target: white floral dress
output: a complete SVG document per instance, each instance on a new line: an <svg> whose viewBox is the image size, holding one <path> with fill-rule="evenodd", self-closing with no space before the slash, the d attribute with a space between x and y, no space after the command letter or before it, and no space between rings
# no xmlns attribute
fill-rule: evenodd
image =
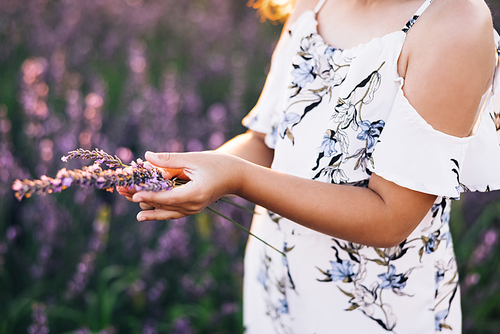
<svg viewBox="0 0 500 334"><path fill-rule="evenodd" d="M248 334L286 333L307 334L340 333L412 333L425 334L437 332L461 333L460 299L457 270L449 228L450 199L458 198L462 191L486 191L500 188L500 151L495 124L499 124L497 104L499 80L497 75L489 92L484 95L480 122L474 134L466 138L459 138L436 131L423 120L402 94L403 79L397 74L397 61L408 31L432 1L427 0L403 29L349 49L335 49L324 42L317 31L316 14L323 4L321 0L314 11L306 11L290 27L290 31L276 49L266 85L257 105L243 121L248 128L266 134L266 144L275 150L273 169L318 181L366 187L372 172L404 187L438 196L436 202L420 224L406 240L396 247L383 249L356 244L331 237L304 227L258 206L251 231L288 254L286 258L253 238L249 239L245 260L244 299L244 325ZM495 32L497 46L500 38Z"/></svg>

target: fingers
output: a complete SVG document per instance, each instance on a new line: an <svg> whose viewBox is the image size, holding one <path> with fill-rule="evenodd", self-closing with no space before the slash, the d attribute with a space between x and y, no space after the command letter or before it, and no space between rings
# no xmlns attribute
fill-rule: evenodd
<svg viewBox="0 0 500 334"><path fill-rule="evenodd" d="M212 152L180 153L159 153L147 152L145 156L146 160L153 165L164 170L168 178L177 177L191 181L185 184L167 191L151 192L140 191L135 193L119 190L130 197L133 202L142 203L141 207L143 211L136 217L141 221L145 220L174 219L198 213L221 196L231 191L233 186L225 178L216 177L227 170L227 162L234 162L230 156ZM151 207L156 208L151 211Z"/></svg>
<svg viewBox="0 0 500 334"><path fill-rule="evenodd" d="M130 192L127 187L117 187L117 190L119 194L125 197L128 201L133 202L132 195L133 197L133 193Z"/></svg>
<svg viewBox="0 0 500 334"><path fill-rule="evenodd" d="M127 196L132 197L137 191L133 188L118 186L116 188L119 194L123 196Z"/></svg>
<svg viewBox="0 0 500 334"><path fill-rule="evenodd" d="M176 178L187 181L191 179L185 174L183 169L178 169L164 168L165 173L167 178L170 179Z"/></svg>
<svg viewBox="0 0 500 334"><path fill-rule="evenodd" d="M119 186L120 187L116 187L117 192L121 195L124 196L128 196L129 192L128 193L128 189L127 187L123 187Z"/></svg>
<svg viewBox="0 0 500 334"><path fill-rule="evenodd" d="M142 202L140 202L139 205L142 210L151 210L155 209L155 207L149 204Z"/></svg>
<svg viewBox="0 0 500 334"><path fill-rule="evenodd" d="M132 202L137 202L156 203L167 206L171 205L175 205L179 203L188 203L192 202L196 200L196 196L193 196L189 190L190 186L185 185L180 187L165 191L158 192L146 191L142 191L135 193L132 197Z"/></svg>
<svg viewBox="0 0 500 334"><path fill-rule="evenodd" d="M182 154L170 153L167 152L163 153L155 153L148 150L145 154L145 159L154 165L159 167L163 167L175 169L182 169L183 165L181 159L178 157Z"/></svg>
<svg viewBox="0 0 500 334"><path fill-rule="evenodd" d="M137 220L140 221L160 220L164 220L177 219L187 216L179 212L160 209L156 209L154 210L150 210L142 211L137 214Z"/></svg>
<svg viewBox="0 0 500 334"><path fill-rule="evenodd" d="M156 153L148 151L145 155L146 160L150 163L160 168L164 169L165 175L168 179L178 178L184 180L191 180L185 173L184 168L180 167L185 167L183 162L180 157L180 154L170 153Z"/></svg>
<svg viewBox="0 0 500 334"><path fill-rule="evenodd" d="M168 191L156 192L138 192L133 196L132 201L140 203L144 203L155 208L154 212L160 209L171 213L175 212L179 213L182 217L196 214L203 210L207 206L215 200L208 199L204 196L195 195L196 191L193 191L189 188L197 189L189 185L185 185ZM169 220L174 217L170 216Z"/></svg>

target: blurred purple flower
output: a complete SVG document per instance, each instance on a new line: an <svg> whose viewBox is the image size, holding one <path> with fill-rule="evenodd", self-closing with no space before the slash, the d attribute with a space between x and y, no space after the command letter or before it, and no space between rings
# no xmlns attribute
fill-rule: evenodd
<svg viewBox="0 0 500 334"><path fill-rule="evenodd" d="M149 302L153 303L158 301L161 297L168 285L166 280L162 278L161 277L149 290L147 296Z"/></svg>
<svg viewBox="0 0 500 334"><path fill-rule="evenodd" d="M174 322L173 327L172 334L194 334L195 332L191 324L190 320L186 317L183 317L178 319Z"/></svg>
<svg viewBox="0 0 500 334"><path fill-rule="evenodd" d="M185 275L181 280L181 285L184 290L191 296L196 299L202 298L205 294L215 286L215 282L211 276L205 275L203 277L200 281L196 282L189 275Z"/></svg>
<svg viewBox="0 0 500 334"><path fill-rule="evenodd" d="M48 324L47 317L45 310L45 305L41 303L32 303L32 316L33 322L28 328L28 334L45 334L49 333L49 329L47 325Z"/></svg>
<svg viewBox="0 0 500 334"><path fill-rule="evenodd" d="M71 299L80 294L85 289L88 282L95 269L95 261L98 255L103 252L107 243L110 217L110 208L106 206L101 206L98 211L97 218L94 220L93 227L94 232L88 244L88 251L82 255L80 264L79 262L76 266L77 270L70 281L67 283L67 287L65 295L66 299Z"/></svg>
<svg viewBox="0 0 500 334"><path fill-rule="evenodd" d="M186 260L191 253L189 245L190 237L186 230L186 218L181 218L170 224L168 228L159 236L157 246L155 249L145 248L142 254L142 262L141 264L143 271L148 272L153 266L164 263L171 259L175 259Z"/></svg>
<svg viewBox="0 0 500 334"><path fill-rule="evenodd" d="M498 229L494 228L490 228L485 232L483 234L481 240L479 244L476 248L473 254L473 263L477 265L482 263L493 254L493 252L498 241L499 233Z"/></svg>
<svg viewBox="0 0 500 334"><path fill-rule="evenodd" d="M56 175L58 158L75 147L89 149L96 146L115 154L127 164L134 155L148 150L165 151L183 151L187 149L212 149L241 130L240 119L263 82L262 78L249 80L249 72L270 55L272 48L268 42L277 39L270 34L260 34L259 30L270 28L259 24L253 10L227 0L209 0L205 7L185 0L64 1L26 0L16 1L8 0L0 3L0 33L2 40L0 59L10 70L5 73L15 94L4 100L0 106L0 197L6 199L2 219L11 222L4 227L6 252L0 255L0 263L5 258L4 272L11 269L8 260L24 253L23 244L15 240L33 234L33 256L25 260L31 280L28 284L44 284L50 273L56 274L61 267L75 267L75 275L69 281L80 289L91 289L84 277L100 270L96 261L104 247L108 253L107 237L99 237L99 226L89 229L74 223L84 216L95 217L103 200L110 204L115 221L121 222L109 238L123 248L105 256L125 258L133 266L162 265L179 259L185 263L206 257L190 244L192 231L187 219L172 223L163 231L164 222L121 224L132 221L135 209L127 202L80 187L69 200L63 196L47 196L17 203L6 195L16 178L22 180L30 177L29 171L38 175ZM149 302L146 319L154 314L152 329L164 324L157 312L168 290L155 271L146 271L140 274L146 285L142 294ZM231 250L229 267L242 272L240 246L248 236L244 233L227 228L221 220L214 225L221 238L213 241ZM75 184L68 167L67 176L49 185L56 191ZM91 177L92 186L105 189L107 183L105 176ZM69 247L75 237L87 240L82 251ZM172 273L172 279L181 280L185 272ZM204 264L206 271L214 270L208 257ZM85 323L78 323L82 333L90 332ZM36 186L41 187L52 179L45 177ZM82 176L81 181L85 188L90 186L88 179ZM29 55L20 60L18 49ZM20 114L12 105L11 100L20 106ZM195 327L186 318L188 326L194 333ZM12 240L5 238L8 227ZM21 181L14 188L25 188Z"/></svg>
<svg viewBox="0 0 500 334"><path fill-rule="evenodd" d="M141 332L141 334L158 334L157 326L155 321L152 319L147 319L145 322Z"/></svg>

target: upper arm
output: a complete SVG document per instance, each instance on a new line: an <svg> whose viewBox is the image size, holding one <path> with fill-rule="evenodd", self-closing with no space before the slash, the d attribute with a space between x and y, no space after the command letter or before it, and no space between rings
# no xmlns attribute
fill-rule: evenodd
<svg viewBox="0 0 500 334"><path fill-rule="evenodd" d="M443 0L434 2L409 32L400 60L399 70L405 81L403 89L405 96L418 113L432 126L437 130L453 136L464 137L469 135L475 121L482 96L490 86L496 61L496 57L491 16L486 6L482 1L472 0Z"/></svg>
<svg viewBox="0 0 500 334"><path fill-rule="evenodd" d="M237 156L253 163L270 168L274 155L274 151L265 144L265 134L251 130L248 131L235 137L217 149L217 151Z"/></svg>
<svg viewBox="0 0 500 334"><path fill-rule="evenodd" d="M424 218L431 208L437 196L416 191L400 186L395 183L388 181L381 177L373 173L369 182L369 188L380 197L384 204L383 208L388 211L383 216L388 218L384 222L384 229L390 231L387 235L392 235L392 243L395 244L399 243L406 239Z"/></svg>

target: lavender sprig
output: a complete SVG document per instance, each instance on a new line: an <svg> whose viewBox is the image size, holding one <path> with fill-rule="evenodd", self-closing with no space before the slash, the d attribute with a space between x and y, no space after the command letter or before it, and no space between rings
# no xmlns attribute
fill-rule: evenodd
<svg viewBox="0 0 500 334"><path fill-rule="evenodd" d="M101 164L106 164L109 168L118 167L128 167L122 163L121 159L116 156L112 156L104 151L96 148L96 149L92 151L86 150L79 148L79 149L68 152L68 155L61 158L62 162L66 162L70 159L77 159L77 158L85 160L88 159L96 160L96 163Z"/></svg>
<svg viewBox="0 0 500 334"><path fill-rule="evenodd" d="M124 165L118 157L113 157L101 150L88 151L79 149L74 151L69 152L69 155L62 158L63 162L73 158L92 159L96 160L94 164L90 166L86 166L81 169L68 170L65 168L59 170L55 178L52 178L44 175L38 180L30 180L26 179L22 181L18 179L14 182L12 188L15 192L16 197L20 202L24 197L28 198L33 194L43 195L61 191L71 186L78 185L85 188L90 187L111 191L117 186L128 187L134 187L138 190L154 191L169 190L173 188L173 181L164 178L161 170L143 162L139 159L130 166ZM110 167L116 167L121 166L126 168L120 168L103 170L100 166L101 162Z"/></svg>

